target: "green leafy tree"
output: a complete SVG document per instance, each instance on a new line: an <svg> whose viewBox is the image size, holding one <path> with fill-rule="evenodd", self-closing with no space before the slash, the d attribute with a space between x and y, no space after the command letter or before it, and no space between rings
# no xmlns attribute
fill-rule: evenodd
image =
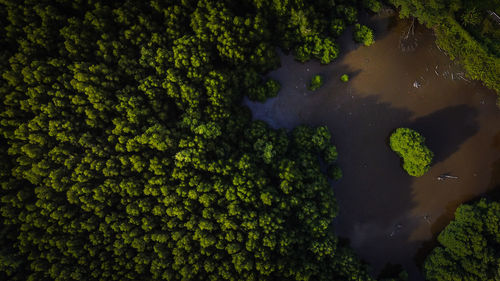
<svg viewBox="0 0 500 281"><path fill-rule="evenodd" d="M341 179L343 175L342 171L339 166L335 165L333 165L329 167L327 172L329 177L332 179L337 181Z"/></svg>
<svg viewBox="0 0 500 281"><path fill-rule="evenodd" d="M338 56L339 52L339 48L337 44L332 41L328 38L322 38L316 35L306 37L305 43L297 46L294 51L295 58L303 62L308 60L313 57L319 59L322 64L327 64L334 60Z"/></svg>
<svg viewBox="0 0 500 281"><path fill-rule="evenodd" d="M337 147L336 149L336 147L332 145L327 145L329 146L326 146L323 152L323 157L324 161L328 164L332 164L336 162L338 157Z"/></svg>
<svg viewBox="0 0 500 281"><path fill-rule="evenodd" d="M280 83L277 81L273 79L269 79L262 85L256 88L250 89L248 95L248 97L252 100L263 102L269 98L274 97L276 97L281 87Z"/></svg>
<svg viewBox="0 0 500 281"><path fill-rule="evenodd" d="M472 8L464 12L461 18L462 21L465 26L475 26L479 24L482 20L483 18L481 14L477 8L475 7Z"/></svg>
<svg viewBox="0 0 500 281"><path fill-rule="evenodd" d="M336 11L339 16L341 16L345 19L348 24L352 24L356 22L357 20L358 12L356 8L352 6L346 5L341 4L336 7Z"/></svg>
<svg viewBox="0 0 500 281"><path fill-rule="evenodd" d="M354 29L353 37L356 42L364 44L365 46L369 46L373 44L375 42L374 39L373 31L368 27L364 25L359 24L355 24Z"/></svg>
<svg viewBox="0 0 500 281"><path fill-rule="evenodd" d="M323 84L324 83L323 78L321 75L314 75L309 83L308 88L309 90L314 91L320 88Z"/></svg>
<svg viewBox="0 0 500 281"><path fill-rule="evenodd" d="M427 257L424 264L424 271L426 279L430 281L453 280L475 280L479 281L494 280L500 280L499 260L500 254L500 204L497 202L489 202L482 198L480 201L472 204L466 204L459 206L455 213L455 219L439 234L438 239L439 244Z"/></svg>
<svg viewBox="0 0 500 281"><path fill-rule="evenodd" d="M421 176L430 169L430 167L434 154L425 144L425 138L417 132L408 128L398 128L390 135L389 143L392 150L398 154L402 158L404 170L408 172L409 175L417 177Z"/></svg>
<svg viewBox="0 0 500 281"><path fill-rule="evenodd" d="M382 5L379 1L375 0L363 0L362 3L364 7L370 10L375 13L377 13L381 10L382 6Z"/></svg>
<svg viewBox="0 0 500 281"><path fill-rule="evenodd" d="M345 29L345 23L342 19L338 18L334 18L336 19L333 19L331 24L330 27L331 32L334 37L338 37L342 34Z"/></svg>

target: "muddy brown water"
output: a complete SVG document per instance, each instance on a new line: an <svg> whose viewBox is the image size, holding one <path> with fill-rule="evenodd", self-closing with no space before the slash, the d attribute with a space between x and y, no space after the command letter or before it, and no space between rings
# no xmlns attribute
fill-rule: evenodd
<svg viewBox="0 0 500 281"><path fill-rule="evenodd" d="M366 24L376 29L376 43L368 48L353 43L348 32L340 39L343 55L333 63L325 66L313 61L301 64L288 55L281 54L281 67L268 75L280 81L282 87L278 96L263 103L245 102L251 109L255 119L263 120L276 128L292 128L300 124L327 125L339 150L339 162L344 174L343 180L333 184L340 211L334 223L336 231L341 237L346 237L359 256L370 264L375 276L387 263L400 264L409 272L410 280L424 280L418 266L432 246L436 236L450 221L457 206L463 202L476 198L500 183L500 111L496 106L495 93L476 82L469 82L460 78L462 70L435 46L433 32L417 25L409 48L402 46L400 39L407 32L410 25L408 21L396 20L394 16L378 16L366 20ZM389 148L387 138L396 127L412 127L426 136L426 143L435 154L434 162L429 172L418 178L408 176L401 167L400 159ZM305 86L314 73L325 76L325 85L315 92L308 91ZM436 180L440 174L451 174L459 179ZM339 79L345 72L351 77L348 83L342 83Z"/></svg>

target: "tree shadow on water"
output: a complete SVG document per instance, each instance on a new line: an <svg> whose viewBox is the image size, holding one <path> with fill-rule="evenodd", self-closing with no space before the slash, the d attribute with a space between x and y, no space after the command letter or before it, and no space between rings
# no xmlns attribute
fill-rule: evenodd
<svg viewBox="0 0 500 281"><path fill-rule="evenodd" d="M443 161L459 149L460 146L469 138L473 136L478 132L479 126L477 119L478 113L476 109L467 105L459 105L446 108L417 119L406 126L419 131L426 139L426 145L435 153L434 161L435 163Z"/></svg>
<svg viewBox="0 0 500 281"><path fill-rule="evenodd" d="M415 226L407 216L414 206L411 187L413 180L401 167L400 158L388 147L387 138L395 128L409 122L412 112L405 108L394 107L390 103L382 102L376 94L363 97L355 93L350 93L325 95L307 105L315 109L308 123L313 126L327 125L331 132L339 153L339 164L345 174L342 180L334 184L334 188L340 211L335 224L335 229L340 236L348 237L351 245L364 261L370 263L374 276L388 263L401 264L410 274L412 280L420 280L418 270L414 265L412 258L417 247L417 242L408 240Z"/></svg>
<svg viewBox="0 0 500 281"><path fill-rule="evenodd" d="M432 131L433 126L453 123L454 119L463 124L468 118L473 120L472 125L475 125L476 114L467 107L444 110L419 119L412 123L410 118L415 114L408 108L395 107L391 103L382 101L378 93L357 93L357 89L350 83L341 83L340 74L349 73L354 81L359 71L351 69L348 65L341 63L323 66L316 62L301 63L295 62L291 56L282 56L282 68L269 74L281 82L282 88L277 97L265 103L248 104L252 111L254 118L270 122L272 126L290 129L301 124L316 126L326 125L331 130L333 141L339 152L339 164L343 171L344 178L333 185L339 207L339 213L334 225L337 234L349 238L350 244L363 260L369 262L375 275L388 263L402 264L409 274L411 280L423 280L413 259L421 243L409 239L417 224L411 212L415 205L411 189L414 179L402 169L400 159L389 147L387 139L394 129L406 125L413 128L413 123L420 128ZM330 78L323 87L314 92L308 92L304 85L311 75L321 73ZM458 138L457 142L449 139L444 141L458 147L466 138ZM430 141L436 136L442 138L439 131L432 136L422 132ZM437 151L440 147L433 144L431 148ZM451 138L457 137L449 132ZM465 130L468 136L471 130ZM462 114L467 117L454 116ZM446 152L441 155L453 152Z"/></svg>

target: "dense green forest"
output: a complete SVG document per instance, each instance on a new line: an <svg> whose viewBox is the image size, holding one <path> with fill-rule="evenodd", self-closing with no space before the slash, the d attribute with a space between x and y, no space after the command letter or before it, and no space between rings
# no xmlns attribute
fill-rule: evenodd
<svg viewBox="0 0 500 281"><path fill-rule="evenodd" d="M249 110L241 104L244 95L258 102L277 95L281 84L265 77L266 72L279 67L278 49L290 52L300 61L315 59L327 65L341 52L335 40L350 25L355 25L353 37L367 45L374 43L373 31L362 25L357 25L358 11L365 8L377 13L381 8L380 2L373 0L301 0L181 1L19 0L0 0L0 214L0 280L374 280L346 243L335 235L332 222L338 210L330 182L342 178L342 170L337 164L338 154L328 128L299 126L291 131L273 129L263 122L253 121ZM498 86L498 77L477 74L466 66L472 77L481 79L490 87ZM426 265L426 273L431 278L434 259L432 255Z"/></svg>
<svg viewBox="0 0 500 281"><path fill-rule="evenodd" d="M439 246L435 248L425 261L424 270L427 281L458 280L483 281L495 281L500 280L500 203L496 202L489 202L483 199L475 203L462 205L456 210L455 219L438 235Z"/></svg>
<svg viewBox="0 0 500 281"><path fill-rule="evenodd" d="M364 266L334 234L331 223L337 211L334 195L324 171L329 170L336 179L342 175L336 164L337 151L326 128L299 127L290 132L270 129L264 122L253 122L248 109L240 105L243 96L262 101L278 93L280 86L275 80L264 80L263 74L279 66L277 48L292 52L300 60L316 59L327 64L338 56L339 49L334 39L346 25L355 23L361 4L377 8L377 1L247 1L184 1L0 0L1 86L1 218L0 279L25 280L264 280L371 280Z"/></svg>
<svg viewBox="0 0 500 281"><path fill-rule="evenodd" d="M451 0L433 1L411 0L388 0L399 9L400 17L415 17L419 21L435 31L437 44L448 54L451 59L457 59L465 69L468 76L476 80L480 80L488 87L496 91L499 96L498 104L500 107L500 25L488 14L492 11L500 15L500 0Z"/></svg>

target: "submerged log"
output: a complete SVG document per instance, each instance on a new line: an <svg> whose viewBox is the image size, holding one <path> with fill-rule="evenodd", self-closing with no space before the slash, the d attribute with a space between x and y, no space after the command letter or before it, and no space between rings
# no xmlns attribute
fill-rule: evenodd
<svg viewBox="0 0 500 281"><path fill-rule="evenodd" d="M458 177L456 176L454 176L446 174L442 174L438 176L437 179L438 180L442 181L446 179L458 179Z"/></svg>

